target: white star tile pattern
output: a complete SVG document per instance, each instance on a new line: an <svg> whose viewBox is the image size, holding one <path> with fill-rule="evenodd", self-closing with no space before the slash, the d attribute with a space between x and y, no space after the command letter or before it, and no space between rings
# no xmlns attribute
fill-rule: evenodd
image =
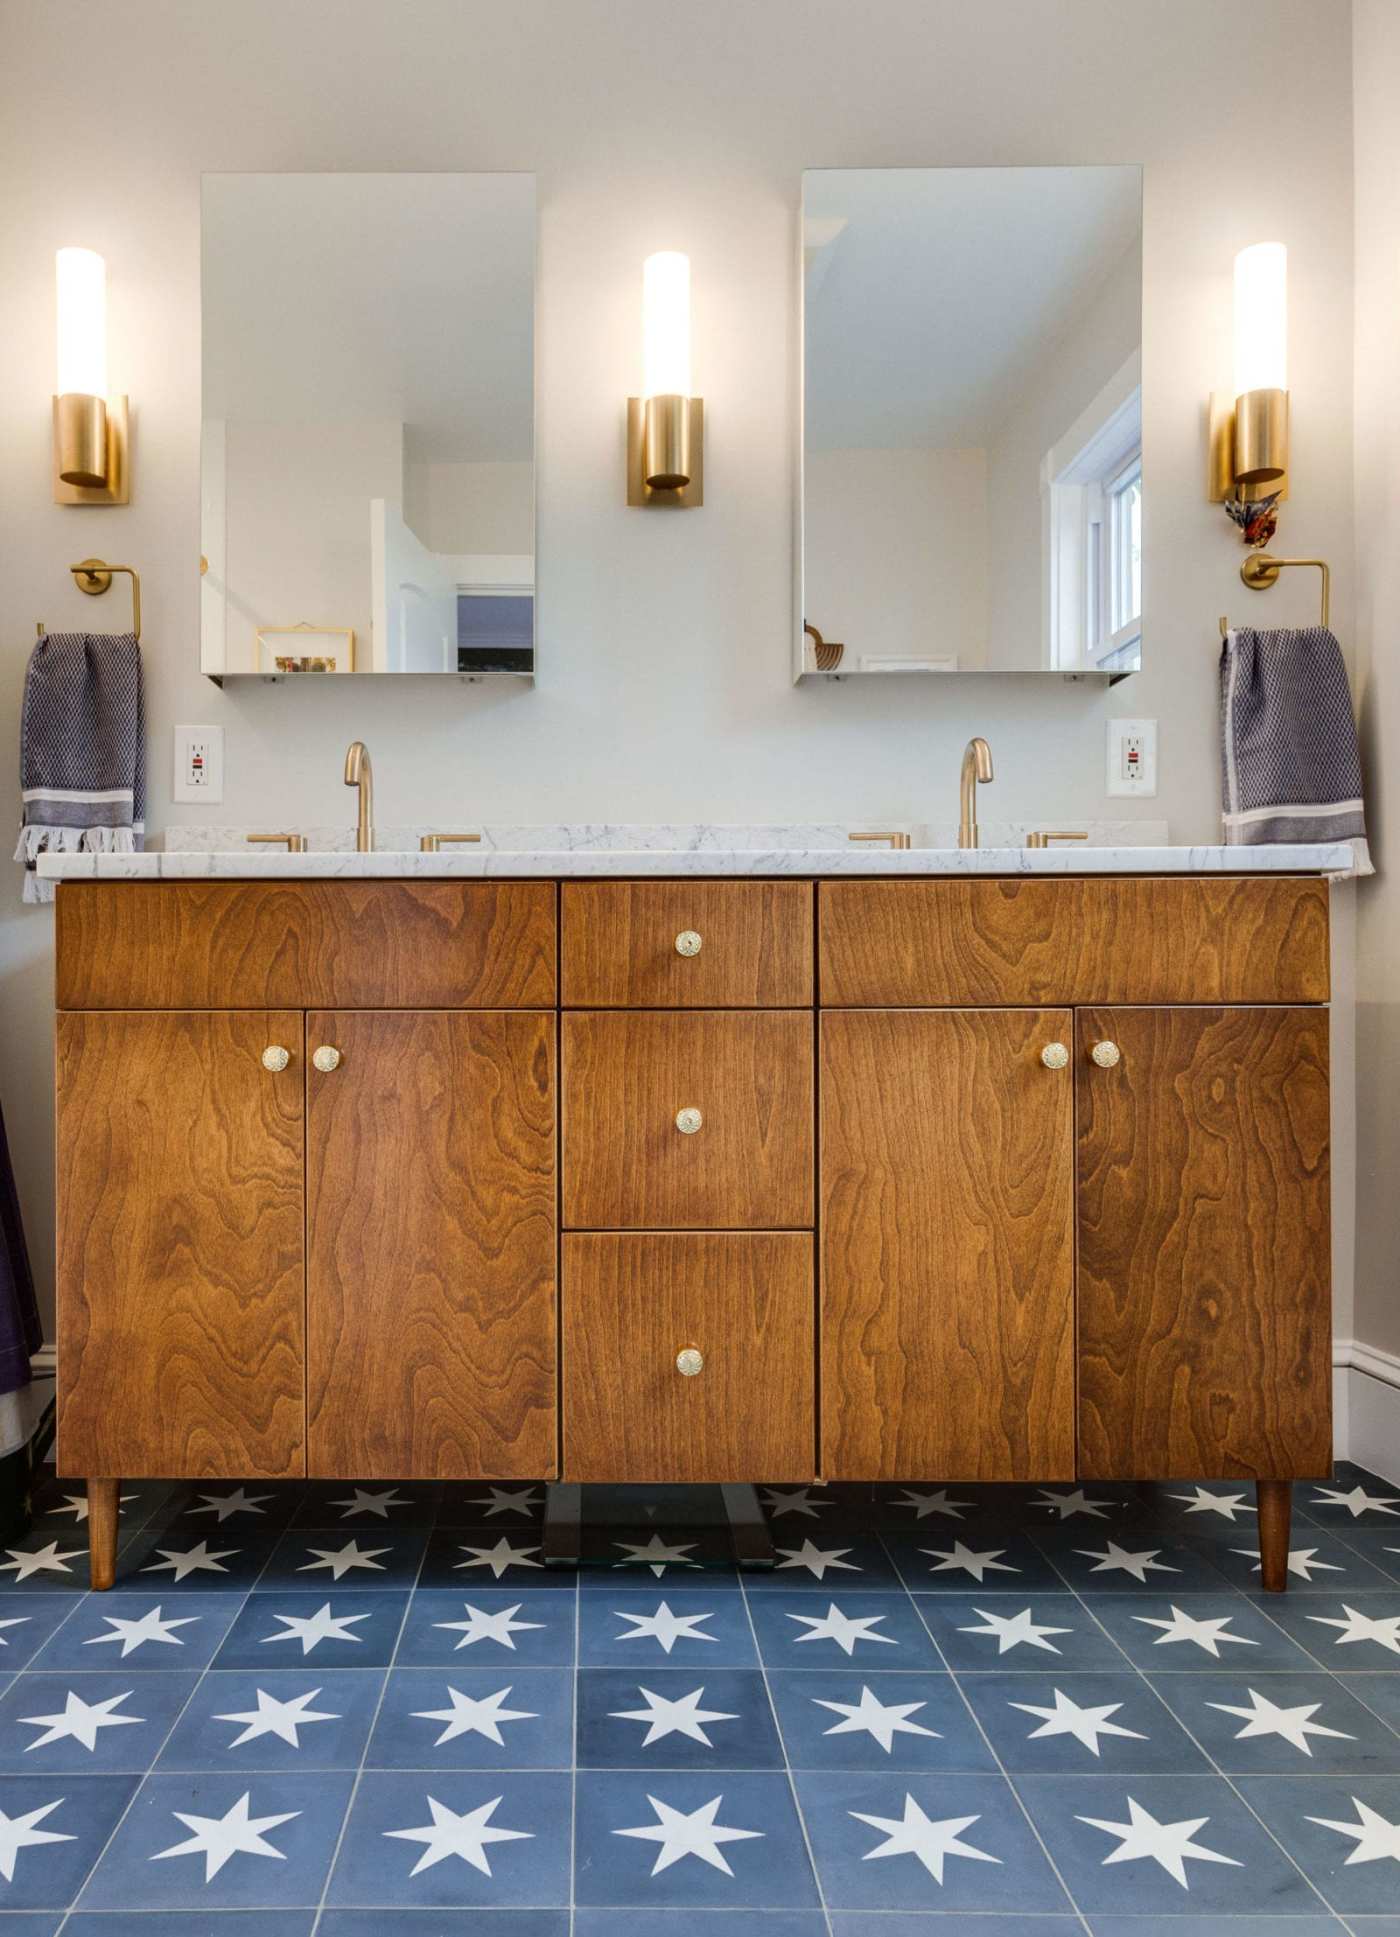
<svg viewBox="0 0 1400 1937"><path fill-rule="evenodd" d="M435 1739L434 1746L440 1746L466 1734L476 1733L497 1746L506 1745L501 1726L512 1722L537 1718L537 1711L505 1708L504 1703L513 1690L507 1685L487 1697L473 1698L450 1686L447 1691L450 1707L412 1711L414 1718L442 1722L445 1726Z"/></svg>
<svg viewBox="0 0 1400 1937"><path fill-rule="evenodd" d="M1308 1819L1352 1842L1353 1846L1344 1859L1347 1866L1387 1860L1400 1864L1400 1821L1392 1822L1357 1797L1350 1800L1357 1813L1357 1820L1353 1823L1314 1817Z"/></svg>
<svg viewBox="0 0 1400 1937"><path fill-rule="evenodd" d="M268 1840L266 1833L292 1820L300 1812L286 1812L255 1818L250 1815L251 1792L245 1792L220 1818L173 1811L179 1823L192 1832L188 1838L154 1854L150 1860L157 1861L192 1855L204 1857L204 1882L211 1882L237 1854L285 1860L285 1853Z"/></svg>
<svg viewBox="0 0 1400 1937"><path fill-rule="evenodd" d="M1172 1604L1169 1618L1134 1615L1130 1618L1142 1625L1162 1630L1153 1640L1159 1646L1188 1642L1219 1660L1221 1644L1259 1646L1251 1638L1230 1633L1229 1629L1235 1617L1231 1616L1210 1617L1193 1615Z"/></svg>
<svg viewBox="0 0 1400 1937"><path fill-rule="evenodd" d="M0 1808L0 1874L8 1883L14 1880L18 1854L21 1850L38 1845L75 1841L75 1837L65 1832L40 1830L37 1826L63 1805L64 1798L60 1797L39 1806L22 1815L11 1817Z"/></svg>
<svg viewBox="0 0 1400 1937"><path fill-rule="evenodd" d="M641 1742L644 1749L674 1734L678 1734L709 1747L714 1745L704 1725L739 1719L736 1712L703 1709L700 1705L705 1691L701 1685L682 1697L667 1698L641 1686L637 1691L648 1706L642 1709L609 1711L612 1718L646 1724L647 1731Z"/></svg>
<svg viewBox="0 0 1400 1937"><path fill-rule="evenodd" d="M291 1698L280 1699L261 1689L256 1690L256 1710L217 1713L213 1719L243 1724L242 1732L233 1737L228 1746L235 1748L265 1736L272 1736L298 1750L301 1746L299 1730L309 1724L341 1719L335 1712L314 1710L309 1705L322 1693L317 1687Z"/></svg>
<svg viewBox="0 0 1400 1937"><path fill-rule="evenodd" d="M472 1810L456 1813L430 1795L427 1799L432 1821L428 1824L383 1832L388 1836L423 1845L423 1852L409 1874L415 1876L454 1856L489 1878L493 1873L486 1853L487 1845L529 1839L534 1832L513 1830L493 1823L491 1819L504 1798L498 1796Z"/></svg>
<svg viewBox="0 0 1400 1937"><path fill-rule="evenodd" d="M663 1599L652 1614L634 1613L618 1610L619 1617L632 1623L631 1630L619 1634L618 1639L626 1641L645 1639L654 1640L668 1656L672 1652L678 1640L684 1639L715 1643L718 1637L703 1631L701 1624L711 1617L707 1614L675 1615Z"/></svg>
<svg viewBox="0 0 1400 1937"><path fill-rule="evenodd" d="M859 1700L853 1704L817 1697L813 1698L816 1706L827 1709L843 1718L824 1731L828 1736L861 1732L868 1733L888 1754L892 1751L896 1734L913 1734L936 1739L939 1732L909 1719L927 1704L921 1700L907 1703L885 1702L868 1686L862 1686Z"/></svg>
<svg viewBox="0 0 1400 1937"><path fill-rule="evenodd" d="M541 1629L542 1623L515 1618L521 1613L523 1602L494 1612L481 1609L466 1601L464 1607L467 1618L463 1621L439 1622L434 1625L447 1631L460 1633L461 1638L454 1646L460 1650L484 1641L492 1641L512 1651L516 1650L515 1634Z"/></svg>
<svg viewBox="0 0 1400 1937"><path fill-rule="evenodd" d="M883 1833L886 1840L866 1852L866 1861L905 1855L915 1857L937 1884L943 1884L945 1863L950 1856L988 1863L1000 1863L1002 1859L965 1841L962 1835L981 1819L977 1815L930 1820L914 1797L906 1793L902 1818L894 1819L852 1811L854 1818Z"/></svg>
<svg viewBox="0 0 1400 1937"><path fill-rule="evenodd" d="M853 1655L857 1645L864 1642L897 1646L894 1636L876 1633L875 1628L887 1617L880 1615L848 1617L833 1601L824 1617L811 1617L790 1613L787 1618L807 1628L809 1632L797 1638L800 1643L825 1639L833 1641L848 1655Z"/></svg>
<svg viewBox="0 0 1400 1937"><path fill-rule="evenodd" d="M1154 1861L1185 1890L1190 1887L1185 1866L1188 1860L1242 1867L1238 1859L1199 1844L1193 1839L1208 1825L1209 1817L1167 1823L1160 1821L1130 1795L1126 1799L1128 1822L1115 1822L1081 1815L1078 1820L1119 1839L1117 1847L1101 1860L1104 1865L1143 1861Z"/></svg>
<svg viewBox="0 0 1400 1937"><path fill-rule="evenodd" d="M1081 1705L1059 1688L1052 1690L1052 1706L1013 1701L1009 1706L1040 1720L1040 1726L1030 1731L1030 1740L1060 1735L1071 1735L1096 1757L1100 1756L1099 1736L1104 1734L1141 1740L1148 1739L1142 1732L1114 1723L1110 1718L1121 1710L1121 1702L1095 1706Z"/></svg>
<svg viewBox="0 0 1400 1937"><path fill-rule="evenodd" d="M995 1637L998 1643L997 1655L1004 1655L1023 1645L1054 1654L1061 1652L1048 1637L1071 1633L1071 1629L1048 1624L1039 1624L1034 1620L1031 1609L1027 1607L1014 1615L1004 1616L978 1608L974 1610L982 1617L981 1624L969 1624L962 1627L961 1632Z"/></svg>
<svg viewBox="0 0 1400 1937"><path fill-rule="evenodd" d="M28 1743L26 1753L70 1737L90 1752L95 1750L99 1731L103 1728L138 1725L146 1718L135 1715L114 1713L131 1695L131 1690L91 1704L71 1689L67 1694L64 1709L58 1713L18 1717L22 1723L42 1728L45 1732Z"/></svg>
<svg viewBox="0 0 1400 1937"><path fill-rule="evenodd" d="M655 1876L686 1857L693 1857L731 1877L733 1871L720 1846L735 1841L752 1839L762 1835L761 1831L719 1824L717 1818L724 1799L718 1795L690 1812L681 1811L654 1797L647 1797L658 1817L654 1825L616 1829L613 1834L658 1843L659 1848L651 1874Z"/></svg>

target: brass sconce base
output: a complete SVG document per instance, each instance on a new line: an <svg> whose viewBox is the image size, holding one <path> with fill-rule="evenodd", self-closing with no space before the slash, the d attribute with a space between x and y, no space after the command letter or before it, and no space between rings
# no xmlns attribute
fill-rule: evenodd
<svg viewBox="0 0 1400 1937"><path fill-rule="evenodd" d="M1263 409L1253 408L1242 425L1238 420L1237 401L1227 393L1211 392L1208 403L1207 418L1208 471L1206 496L1209 502L1255 503L1269 497L1289 498L1289 480L1287 470L1288 432L1287 392L1278 391L1254 392L1241 401L1254 405L1256 399L1269 400ZM1282 459L1282 469L1269 480L1237 478L1236 465L1243 456L1251 467L1258 456L1260 439Z"/></svg>
<svg viewBox="0 0 1400 1937"><path fill-rule="evenodd" d="M125 505L129 503L130 463L128 398L124 395L107 399L105 413L104 483L98 484L71 484L61 476L62 452L73 448L73 440L90 441L95 412L94 400L73 395L53 398L53 502L63 505Z"/></svg>
<svg viewBox="0 0 1400 1937"><path fill-rule="evenodd" d="M703 400L697 397L675 401L683 408L688 408L688 424L680 428L689 435L684 440L688 447L688 482L678 486L653 486L647 482L647 431L648 403L640 398L629 398L627 422L627 503L632 506L669 505L679 508L693 508L703 504L704 445L703 434Z"/></svg>

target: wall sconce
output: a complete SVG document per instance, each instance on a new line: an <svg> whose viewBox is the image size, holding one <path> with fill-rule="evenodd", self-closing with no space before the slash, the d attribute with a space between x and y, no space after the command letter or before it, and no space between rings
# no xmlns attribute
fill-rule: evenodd
<svg viewBox="0 0 1400 1937"><path fill-rule="evenodd" d="M627 453L627 502L631 505L668 504L689 508L703 503L703 401L691 395L690 286L689 257L679 252L661 252L648 257L643 266L643 314L644 396L628 400Z"/></svg>
<svg viewBox="0 0 1400 1937"><path fill-rule="evenodd" d="M1234 263L1234 399L1212 393L1209 414L1210 465L1208 495L1212 501L1223 502L1250 544L1265 543L1273 533L1278 501L1287 495L1289 404L1287 381L1287 252L1284 244L1269 241L1239 251Z"/></svg>
<svg viewBox="0 0 1400 1937"><path fill-rule="evenodd" d="M53 494L55 503L123 505L129 502L128 398L107 396L106 267L104 257L88 249L62 248L56 255L57 313L57 382L53 405Z"/></svg>

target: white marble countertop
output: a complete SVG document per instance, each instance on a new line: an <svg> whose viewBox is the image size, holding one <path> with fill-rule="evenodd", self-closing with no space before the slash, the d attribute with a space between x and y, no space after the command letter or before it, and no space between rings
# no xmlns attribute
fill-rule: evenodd
<svg viewBox="0 0 1400 1937"><path fill-rule="evenodd" d="M342 828L307 828L309 851L297 854L246 845L249 829L202 827L169 828L163 848L136 854L44 854L37 870L46 879L152 880L191 879L612 877L1024 875L1342 873L1352 866L1348 844L1329 843L1265 846L1167 845L1165 822L1077 822L1087 840L1028 850L1023 842L1031 824L983 822L978 849L959 850L954 827L892 822L883 825L909 833L914 845L897 851L850 839L849 825L661 826L616 824L517 826L466 823L455 829L383 828L374 853L355 853L352 833ZM418 851L420 833L479 830L482 842L431 853Z"/></svg>

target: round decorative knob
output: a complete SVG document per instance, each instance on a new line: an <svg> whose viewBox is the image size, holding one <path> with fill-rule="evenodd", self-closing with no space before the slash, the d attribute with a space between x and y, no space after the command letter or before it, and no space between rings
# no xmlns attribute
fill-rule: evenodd
<svg viewBox="0 0 1400 1937"><path fill-rule="evenodd" d="M693 957L700 953L702 946L702 937L698 932L686 929L678 934L675 941L676 952L683 957Z"/></svg>
<svg viewBox="0 0 1400 1937"><path fill-rule="evenodd" d="M1115 1066L1121 1061L1121 1053L1119 1048L1114 1042L1106 1040L1095 1043L1090 1050L1091 1059L1099 1068L1110 1068Z"/></svg>
<svg viewBox="0 0 1400 1937"><path fill-rule="evenodd" d="M333 1046L323 1045L317 1047L313 1053L312 1062L317 1071L330 1074L338 1068L342 1060L340 1051Z"/></svg>
<svg viewBox="0 0 1400 1937"><path fill-rule="evenodd" d="M1057 1041L1045 1045L1040 1052L1040 1060L1047 1069L1056 1070L1064 1069L1069 1063L1069 1052L1065 1044Z"/></svg>
<svg viewBox="0 0 1400 1937"><path fill-rule="evenodd" d="M261 1059L262 1065L266 1070L276 1073L286 1069L290 1061L290 1053L284 1046L274 1044L267 1047L262 1053Z"/></svg>
<svg viewBox="0 0 1400 1937"><path fill-rule="evenodd" d="M699 1131L702 1126L703 1118L700 1109L689 1107L678 1111L675 1117L676 1128L683 1134L692 1135Z"/></svg>
<svg viewBox="0 0 1400 1937"><path fill-rule="evenodd" d="M683 1377L694 1377L702 1371L704 1364L703 1354L696 1348L689 1347L681 1350L676 1357L676 1369Z"/></svg>

